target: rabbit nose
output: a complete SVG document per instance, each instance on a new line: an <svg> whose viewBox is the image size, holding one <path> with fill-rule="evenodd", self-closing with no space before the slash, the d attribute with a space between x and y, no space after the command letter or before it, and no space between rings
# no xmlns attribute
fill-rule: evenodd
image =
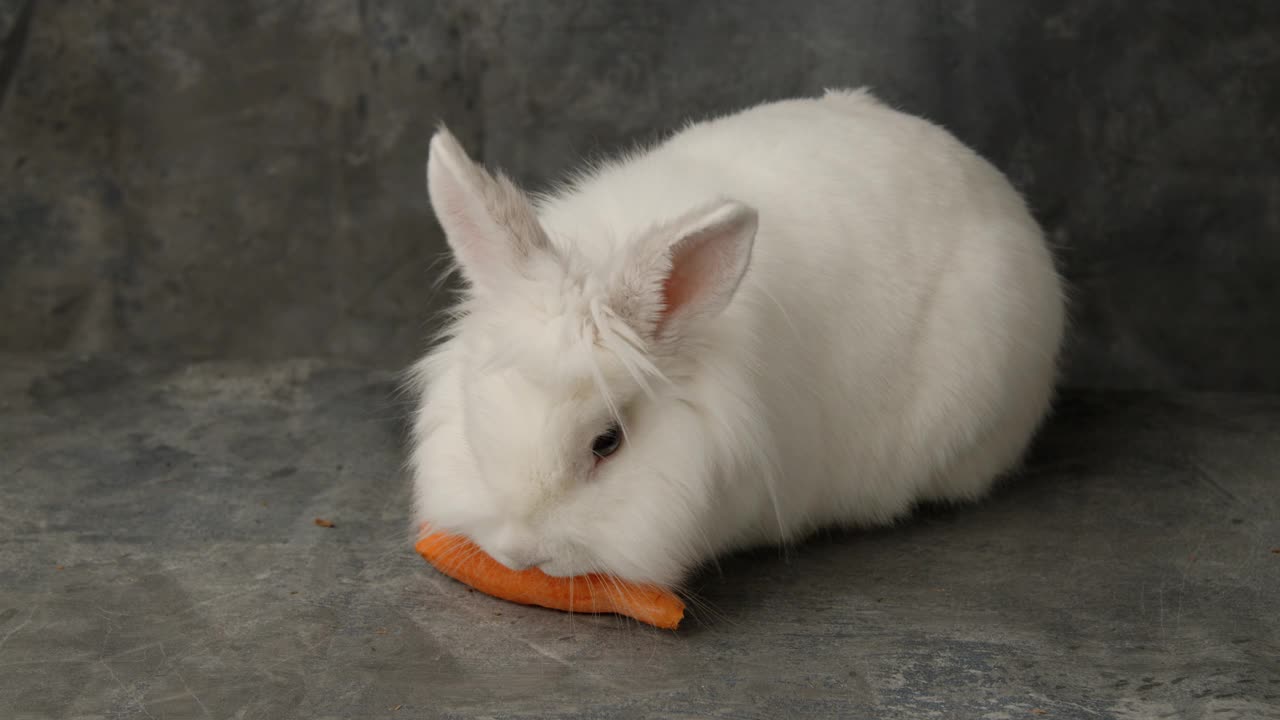
<svg viewBox="0 0 1280 720"><path fill-rule="evenodd" d="M496 560L512 570L519 571L542 564L549 559L539 553L536 540L531 533L509 529L497 538L490 550L490 555Z"/></svg>
<svg viewBox="0 0 1280 720"><path fill-rule="evenodd" d="M513 571L520 571L549 562L548 558L541 557L531 550L520 550L513 549L505 551L493 552L490 556Z"/></svg>

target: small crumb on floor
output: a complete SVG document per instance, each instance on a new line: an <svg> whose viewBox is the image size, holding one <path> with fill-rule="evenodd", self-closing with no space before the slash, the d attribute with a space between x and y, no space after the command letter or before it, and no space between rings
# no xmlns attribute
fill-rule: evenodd
<svg viewBox="0 0 1280 720"><path fill-rule="evenodd" d="M329 520L321 518L315 518L314 522L317 526L325 528L332 528L336 527L335 523Z"/></svg>
<svg viewBox="0 0 1280 720"><path fill-rule="evenodd" d="M65 569L66 568L62 565L56 565L55 568L56 571L61 571Z"/></svg>
<svg viewBox="0 0 1280 720"><path fill-rule="evenodd" d="M1276 547L1278 548L1272 548L1270 552L1274 554L1280 554L1280 547Z"/></svg>
<svg viewBox="0 0 1280 720"><path fill-rule="evenodd" d="M390 707L389 710L393 712L397 711L402 708L403 704L397 704L397 705Z"/></svg>
<svg viewBox="0 0 1280 720"><path fill-rule="evenodd" d="M1030 712L1037 715L1043 715L1048 714L1046 710L1038 708L1033 708Z"/></svg>
<svg viewBox="0 0 1280 720"><path fill-rule="evenodd" d="M387 635L389 631L387 628L378 628L373 632L377 635Z"/></svg>

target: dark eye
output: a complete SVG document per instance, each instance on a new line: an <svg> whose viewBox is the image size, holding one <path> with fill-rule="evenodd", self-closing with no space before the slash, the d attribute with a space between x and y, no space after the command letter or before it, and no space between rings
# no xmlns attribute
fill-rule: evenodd
<svg viewBox="0 0 1280 720"><path fill-rule="evenodd" d="M619 427L615 424L610 426L605 432L599 435L593 440L592 449L592 453L601 459L606 458L616 452L620 445L622 439Z"/></svg>

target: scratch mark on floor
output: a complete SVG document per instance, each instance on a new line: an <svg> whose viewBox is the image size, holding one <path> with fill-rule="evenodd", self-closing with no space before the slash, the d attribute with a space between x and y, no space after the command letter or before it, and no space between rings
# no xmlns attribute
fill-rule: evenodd
<svg viewBox="0 0 1280 720"><path fill-rule="evenodd" d="M247 589L243 589L229 592L194 603L181 612L176 614L176 616L186 615L194 611L198 608L230 598L243 596L262 591L261 587L254 587Z"/></svg>
<svg viewBox="0 0 1280 720"><path fill-rule="evenodd" d="M526 644L526 645L538 653L567 667L574 668L573 664L564 658L553 652L533 642L523 638L519 639Z"/></svg>
<svg viewBox="0 0 1280 720"><path fill-rule="evenodd" d="M616 691L625 691L626 689L603 676L577 665L554 652L528 639L517 636L517 639L539 654L564 666L588 676L604 686Z"/></svg>
<svg viewBox="0 0 1280 720"><path fill-rule="evenodd" d="M1052 699L1041 695L1032 694L1043 704L1072 707L1094 716L1100 716L1100 713L1089 708L1072 702Z"/></svg>
<svg viewBox="0 0 1280 720"><path fill-rule="evenodd" d="M8 631L3 638L0 638L0 649L7 643L10 638L29 624L35 613L35 609L33 606L29 611L26 619Z"/></svg>
<svg viewBox="0 0 1280 720"><path fill-rule="evenodd" d="M1217 481L1209 471L1202 465L1192 460L1188 460L1188 466L1191 470L1195 478L1207 485L1232 502L1239 503L1237 496Z"/></svg>
<svg viewBox="0 0 1280 720"><path fill-rule="evenodd" d="M19 661L4 663L0 663L0 669L33 665L48 665L67 664L90 663L98 659L92 653L74 657L54 659L30 660Z"/></svg>
<svg viewBox="0 0 1280 720"><path fill-rule="evenodd" d="M200 708L205 717L212 720L212 717L205 705L203 703L190 688L184 676L180 673L175 671L175 674L182 683L185 690Z"/></svg>
<svg viewBox="0 0 1280 720"><path fill-rule="evenodd" d="M128 698L132 700L147 717L155 720L154 716L150 713L140 699L129 690L105 661L100 659L98 663L104 667L115 681Z"/></svg>
<svg viewBox="0 0 1280 720"><path fill-rule="evenodd" d="M142 644L114 652L109 655L103 655L98 659L107 660L112 660L127 655L148 650L152 648L160 647L162 654L165 654L162 640Z"/></svg>

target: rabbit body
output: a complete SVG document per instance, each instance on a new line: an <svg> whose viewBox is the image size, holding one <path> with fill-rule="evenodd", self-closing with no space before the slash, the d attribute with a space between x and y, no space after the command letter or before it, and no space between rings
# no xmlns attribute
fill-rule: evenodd
<svg viewBox="0 0 1280 720"><path fill-rule="evenodd" d="M697 564L737 547L797 540L821 526L875 526L903 516L920 500L974 500L1017 463L1049 408L1064 325L1064 294L1049 247L1018 193L996 169L939 127L885 106L865 91L828 91L824 96L769 103L684 128L662 144L589 168L559 190L534 198L472 166L445 131L433 143L429 179L433 203L471 287L445 340L415 367L416 411L412 459L417 521L469 535L495 557L516 569L534 565L555 576L604 571L633 580L675 586ZM611 423L618 422L621 445L605 458L592 452Z"/></svg>

